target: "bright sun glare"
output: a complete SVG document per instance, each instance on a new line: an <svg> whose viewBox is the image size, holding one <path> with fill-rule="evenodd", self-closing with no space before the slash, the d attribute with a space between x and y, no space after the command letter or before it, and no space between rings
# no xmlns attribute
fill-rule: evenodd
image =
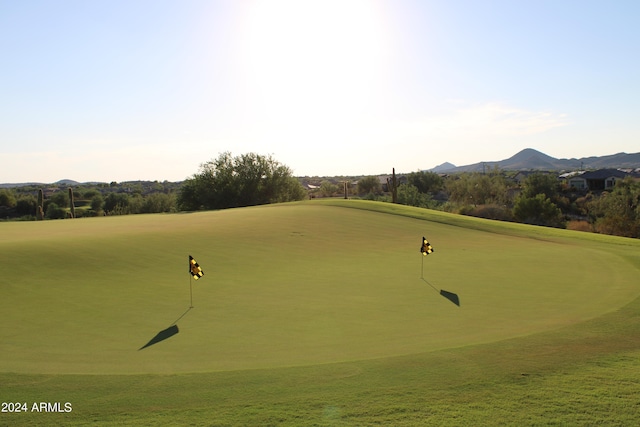
<svg viewBox="0 0 640 427"><path fill-rule="evenodd" d="M374 94L378 93L380 83L384 77L388 42L382 14L377 3L364 0L323 0L319 1L271 0L253 2L246 6L244 19L241 25L242 36L241 59L244 72L245 90L253 105L249 110L259 115L270 131L299 134L313 132L324 137L348 134L355 123L364 121L375 108Z"/></svg>

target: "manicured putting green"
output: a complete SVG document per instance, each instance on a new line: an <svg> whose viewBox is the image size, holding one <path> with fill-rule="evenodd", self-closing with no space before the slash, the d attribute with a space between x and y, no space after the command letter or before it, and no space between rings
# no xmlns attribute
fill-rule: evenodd
<svg viewBox="0 0 640 427"><path fill-rule="evenodd" d="M421 219L423 210L395 207L395 214L379 212L381 204L352 201L340 206L308 202L186 214L129 216L72 220L0 224L0 308L6 324L0 331L0 368L3 372L116 374L201 372L318 364L410 354L495 341L561 327L589 319L621 307L639 295L636 270L622 256L593 240L574 237L576 233L554 230L541 235L511 232L507 226L490 231L447 224L445 220ZM190 280L187 255L193 255L204 271L204 277L192 283L194 309L190 309ZM139 351L149 340L176 323L180 332ZM440 288L460 295L460 308L438 294ZM436 251L423 258L419 250L424 235Z"/></svg>

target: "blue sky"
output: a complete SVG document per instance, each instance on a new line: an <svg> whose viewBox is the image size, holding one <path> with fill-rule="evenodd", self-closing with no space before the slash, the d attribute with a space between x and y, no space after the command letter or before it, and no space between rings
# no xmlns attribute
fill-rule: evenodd
<svg viewBox="0 0 640 427"><path fill-rule="evenodd" d="M640 1L541 0L387 0L282 0L244 1L164 0L24 1L0 0L0 182L51 182L65 178L81 181L182 180L198 172L199 165L228 150L235 155L249 152L270 155L293 170L294 175L364 175L427 169L447 161L458 165L504 159L525 148L534 148L559 159L640 151Z"/></svg>

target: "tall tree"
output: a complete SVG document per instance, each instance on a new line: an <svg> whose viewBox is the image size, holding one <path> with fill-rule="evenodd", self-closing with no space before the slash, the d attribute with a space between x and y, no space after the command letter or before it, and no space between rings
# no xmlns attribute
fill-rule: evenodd
<svg viewBox="0 0 640 427"><path fill-rule="evenodd" d="M254 153L245 154L233 157L229 152L221 153L218 158L202 164L199 172L183 183L178 196L178 204L182 210L219 209L300 200L306 198L306 191L295 177L287 166L281 164L270 156L264 156Z"/></svg>
<svg viewBox="0 0 640 427"><path fill-rule="evenodd" d="M506 183L504 177L498 173L485 174L475 173L464 173L451 179L446 182L446 188L452 201L460 204L467 205L504 204L507 198Z"/></svg>
<svg viewBox="0 0 640 427"><path fill-rule="evenodd" d="M15 207L17 202L16 198L12 191L4 189L0 191L0 206L4 207L11 208Z"/></svg>
<svg viewBox="0 0 640 427"><path fill-rule="evenodd" d="M398 186L398 191L397 202L400 204L419 207L429 207L431 200L430 195L420 192L418 188L412 184L406 183L408 184L402 184Z"/></svg>
<svg viewBox="0 0 640 427"><path fill-rule="evenodd" d="M363 195L370 194L382 194L382 187L379 178L376 176L368 176L360 179L357 184L357 190L358 194Z"/></svg>
<svg viewBox="0 0 640 427"><path fill-rule="evenodd" d="M640 183L630 178L626 178L617 182L612 192L605 192L599 197L595 199L588 204L589 214L591 220L595 225L595 229L601 233L617 235L636 238L640 237Z"/></svg>
<svg viewBox="0 0 640 427"><path fill-rule="evenodd" d="M443 185L443 180L437 173L431 172L419 171L410 173L407 178L408 179L408 183L416 187L420 193L432 193L436 192L441 189Z"/></svg>
<svg viewBox="0 0 640 427"><path fill-rule="evenodd" d="M555 175L538 172L528 176L524 182L522 192L521 194L528 198L532 198L539 194L544 194L545 196L553 201L557 198L560 191L560 184Z"/></svg>

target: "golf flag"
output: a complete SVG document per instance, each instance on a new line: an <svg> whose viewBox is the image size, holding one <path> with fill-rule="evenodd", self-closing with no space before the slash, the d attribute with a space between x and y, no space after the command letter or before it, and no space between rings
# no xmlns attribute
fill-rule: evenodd
<svg viewBox="0 0 640 427"><path fill-rule="evenodd" d="M196 281L197 280L204 275L202 270L199 265L191 255L189 255L189 272L193 277Z"/></svg>
<svg viewBox="0 0 640 427"><path fill-rule="evenodd" d="M423 255L425 256L433 252L434 252L434 250L430 243L429 243L425 237L423 237L422 240L422 245L420 250Z"/></svg>

